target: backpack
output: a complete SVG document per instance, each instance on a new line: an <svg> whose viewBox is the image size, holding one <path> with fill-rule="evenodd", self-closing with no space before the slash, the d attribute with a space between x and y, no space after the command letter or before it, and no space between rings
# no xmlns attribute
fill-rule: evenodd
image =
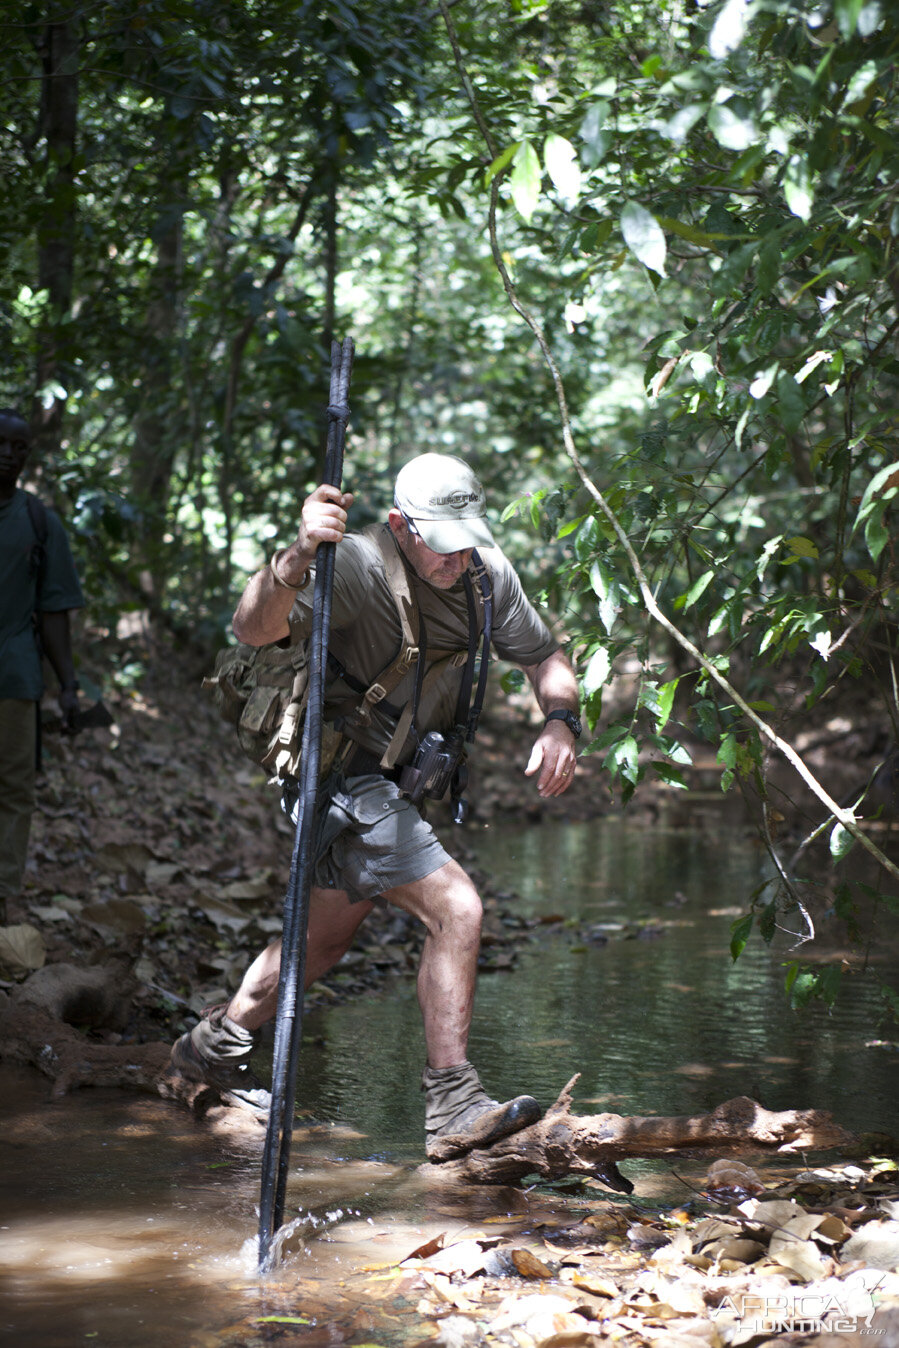
<svg viewBox="0 0 899 1348"><path fill-rule="evenodd" d="M212 675L203 680L202 688L210 694L223 719L236 726L239 743L247 756L279 778L299 777L303 720L308 696L309 662L308 642L286 645L272 644L256 648L242 643L219 650ZM418 659L418 612L404 567L388 531L379 524L362 531L379 547L402 631L399 652L369 687L358 682L329 655L329 662L354 690L355 698L340 709L341 717L361 726L369 719L372 707L385 700ZM327 720L322 723L321 775L327 774L347 738Z"/></svg>
<svg viewBox="0 0 899 1348"><path fill-rule="evenodd" d="M240 643L220 650L216 656L213 674L203 679L202 688L211 694L222 718L235 726L239 743L249 757L278 776L297 776L299 772L300 746L299 731L308 695L309 664L307 642L283 647L273 644L257 648ZM323 738L322 761L326 758Z"/></svg>

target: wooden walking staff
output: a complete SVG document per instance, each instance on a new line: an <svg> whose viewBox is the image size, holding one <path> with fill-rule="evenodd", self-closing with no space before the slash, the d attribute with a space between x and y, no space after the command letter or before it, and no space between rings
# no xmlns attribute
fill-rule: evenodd
<svg viewBox="0 0 899 1348"><path fill-rule="evenodd" d="M303 732L300 787L295 838L285 902L273 1062L271 1103L262 1166L259 1235L259 1271L268 1269L273 1236L283 1222L284 1202L292 1136L298 1054L301 1037L309 899L315 859L312 850L319 780L324 692L336 544L323 542L317 549L307 700ZM349 417L348 394L354 351L353 339L347 337L342 344L332 343L328 431L324 483L341 487L346 425Z"/></svg>

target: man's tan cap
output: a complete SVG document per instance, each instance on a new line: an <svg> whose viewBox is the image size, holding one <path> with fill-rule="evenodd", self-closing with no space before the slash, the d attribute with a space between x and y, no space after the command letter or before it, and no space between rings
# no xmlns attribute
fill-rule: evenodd
<svg viewBox="0 0 899 1348"><path fill-rule="evenodd" d="M475 548L496 546L486 518L486 501L483 486L468 464L458 457L436 453L425 453L413 459L400 470L395 483L395 503L432 551L443 554Z"/></svg>

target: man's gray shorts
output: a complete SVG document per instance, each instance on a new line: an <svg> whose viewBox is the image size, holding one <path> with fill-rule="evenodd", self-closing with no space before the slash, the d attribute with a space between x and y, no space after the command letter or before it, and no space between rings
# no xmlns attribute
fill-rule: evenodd
<svg viewBox="0 0 899 1348"><path fill-rule="evenodd" d="M377 902L382 894L394 887L420 880L440 868L450 859L431 828L408 798L401 795L397 784L379 775L365 775L328 783L329 800L320 803L316 823L314 882L318 887L345 890L352 900ZM296 796L285 790L284 810L296 823Z"/></svg>

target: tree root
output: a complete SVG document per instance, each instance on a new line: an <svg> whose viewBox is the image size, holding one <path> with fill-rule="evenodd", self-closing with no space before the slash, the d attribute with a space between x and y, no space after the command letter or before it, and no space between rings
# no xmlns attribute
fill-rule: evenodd
<svg viewBox="0 0 899 1348"><path fill-rule="evenodd" d="M120 1029L128 1022L130 982L127 965L116 961L84 969L61 963L39 970L5 997L0 993L0 1060L35 1067L52 1082L51 1098L59 1099L75 1089L87 1086L121 1088L158 1095L187 1108L217 1135L256 1146L262 1136L260 1120L242 1110L227 1107L216 1090L169 1071L170 1043L158 1041L131 1045L100 1043L85 1037L84 1029Z"/></svg>
<svg viewBox="0 0 899 1348"><path fill-rule="evenodd" d="M441 1164L421 1167L427 1178L459 1184L512 1185L531 1173L555 1180L571 1174L597 1178L611 1187L628 1191L629 1182L618 1174L615 1161L628 1157L655 1157L676 1154L730 1153L773 1149L779 1153L840 1147L852 1143L852 1135L834 1123L829 1113L813 1110L768 1111L746 1096L728 1100L704 1116L665 1116L574 1115L570 1112L575 1075L539 1122L486 1148Z"/></svg>
<svg viewBox="0 0 899 1348"><path fill-rule="evenodd" d="M81 1086L122 1087L155 1093L157 1079L168 1061L170 1045L158 1042L136 1045L92 1043L76 1026L101 1029L123 1025L123 1006L127 1009L127 995L123 996L123 973L121 965L95 966L85 970L62 964L45 967L11 992L0 1007L0 1059L37 1068L53 1082L52 1098L59 1098Z"/></svg>

